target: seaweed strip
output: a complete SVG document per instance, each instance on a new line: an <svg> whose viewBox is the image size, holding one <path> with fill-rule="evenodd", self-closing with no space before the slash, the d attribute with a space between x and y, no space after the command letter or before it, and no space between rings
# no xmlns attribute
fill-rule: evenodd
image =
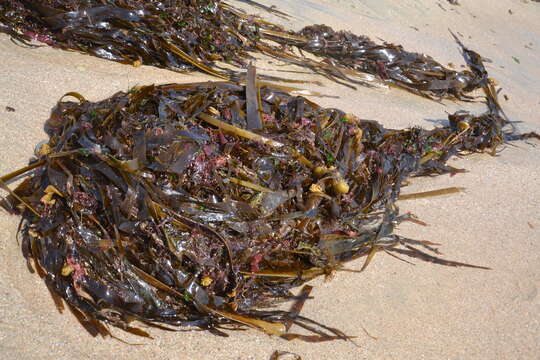
<svg viewBox="0 0 540 360"><path fill-rule="evenodd" d="M0 3L0 31L8 34L15 40L30 46L33 40L58 48L74 50L102 58L136 66L144 64L181 72L197 70L222 79L245 82L247 65L253 60L252 53L261 53L314 72L342 85L354 88L358 85L371 86L390 84L429 98L454 98L468 100L473 99L467 94L482 87L487 78L482 74L466 70L459 72L447 68L429 56L408 51L398 45L375 42L366 37L343 31L337 31L325 25L311 25L297 32L285 28L244 12L225 2L217 0L177 0L169 1L113 0L105 2L97 0L78 1L72 0L37 1L11 0ZM285 17L284 13L251 0L243 2L274 15ZM261 80L274 80L303 83L297 80L260 74ZM302 53L311 53L316 58L308 58Z"/></svg>

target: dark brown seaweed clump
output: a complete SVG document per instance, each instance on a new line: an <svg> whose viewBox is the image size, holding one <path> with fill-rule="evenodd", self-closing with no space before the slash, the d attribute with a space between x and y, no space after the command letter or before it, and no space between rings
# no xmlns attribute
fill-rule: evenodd
<svg viewBox="0 0 540 360"><path fill-rule="evenodd" d="M155 326L196 326L223 335L222 327L250 326L287 339L301 338L309 342L349 338L342 333L297 315L310 289L289 312L270 309L279 302L294 299L289 290L319 276L343 269L343 263L366 255L365 267L377 251L453 266L474 266L438 258L432 242L411 240L394 234L394 226L413 217L399 214L397 204L401 187L408 177L459 172L445 162L456 154L486 151L493 153L507 135L502 131L507 122L501 114L492 85L484 84L489 111L479 117L463 111L449 116L450 125L429 130L418 128L393 130L335 109L323 108L308 100L256 82L251 68L246 87L232 82L216 82L136 87L127 93L121 92L104 101L90 102L77 93L68 93L79 101L59 101L45 125L50 140L36 149L37 158L27 167L1 178L0 185L11 193L1 204L8 211L22 215L21 233L24 256L32 263L55 296L60 296L94 333L108 334L103 322L147 337L144 331L131 327L133 319ZM15 190L10 191L4 182L33 170ZM466 57L477 72L483 69L478 56L465 48ZM302 335L287 332L293 322L314 334Z"/></svg>
<svg viewBox="0 0 540 360"><path fill-rule="evenodd" d="M467 93L479 88L485 79L478 74L467 70L459 72L446 68L427 55L409 52L400 46L387 43L378 44L365 37L342 31L337 32L325 25L309 26L298 32L288 31L279 26L243 12L222 1L215 0L171 0L167 1L115 0L107 1L89 0L85 1L63 0L44 1L10 0L0 2L0 30L25 43L29 40L36 40L58 48L75 50L102 58L133 65L146 64L178 71L198 70L228 80L242 80L246 77L242 71L253 58L249 53L262 53L292 64L307 68L332 80L351 87L356 84L369 85L376 81L395 85L428 97L450 97L465 99ZM280 16L285 14L254 2L243 1ZM303 51L319 56L319 59L304 57ZM278 80L267 75L266 79Z"/></svg>

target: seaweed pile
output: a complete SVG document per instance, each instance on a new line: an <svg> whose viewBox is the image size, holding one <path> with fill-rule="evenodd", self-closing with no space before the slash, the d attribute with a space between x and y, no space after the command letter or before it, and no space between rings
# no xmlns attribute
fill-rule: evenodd
<svg viewBox="0 0 540 360"><path fill-rule="evenodd" d="M306 284L297 297L290 291L314 278L345 270L346 262L365 256L363 271L378 251L400 258L409 257L449 266L483 267L439 258L436 243L405 238L394 233L395 226L404 221L420 222L412 214L400 214L396 203L407 178L461 172L446 163L452 156L477 152L495 153L505 141L539 136L536 134L515 135L498 102L497 93L478 54L460 45L470 70L456 72L445 68L429 57L404 51L401 47L388 44L379 45L366 38L318 24L293 33L217 1L53 0L46 2L11 0L0 3L0 29L23 43L33 38L55 47L73 49L119 62L153 65L179 71L199 70L225 79L219 82L141 86L95 103L72 91L59 101L44 127L50 140L36 147L36 157L25 167L0 178L0 186L10 194L0 204L8 212L21 215L22 249L30 267L43 278L61 310L65 303L92 335L110 335L108 324L147 338L151 336L134 323L138 322L168 330L194 326L225 337L228 331L248 326L289 340L322 341L351 338L341 332L298 314L312 287ZM477 116L463 110L449 116L449 125L428 130L417 127L401 130L387 129L375 121L361 119L337 109L324 108L303 97L291 95L281 87L258 81L254 67L248 64L252 52L260 52L312 70L343 84L365 83L356 76L364 72L424 96L467 98L467 93L480 88L484 91L488 112ZM458 187L406 196L411 197L456 192ZM290 311L275 310L281 302L296 300ZM244 1L280 16L286 15L249 0ZM293 323L307 331L309 335L289 332ZM6 183L23 178L14 191ZM302 56L304 51L319 56L322 60ZM226 62L246 72L221 66Z"/></svg>
<svg viewBox="0 0 540 360"><path fill-rule="evenodd" d="M50 140L36 147L36 157L28 166L1 178L0 185L10 193L0 204L10 212L22 215L21 230L23 251L30 267L32 263L55 297L63 299L93 334L109 334L104 322L145 337L148 333L131 325L134 320L158 327L195 326L226 336L222 330L248 326L288 339L315 341L350 338L344 334L297 314L310 289L295 298L289 290L311 279L343 270L345 262L366 256L363 270L380 250L396 257L406 256L449 266L476 266L439 258L434 243L404 238L392 232L401 221L418 221L410 214L400 215L396 202L408 177L460 172L445 163L453 155L486 151L493 154L503 141L537 135L515 136L503 130L508 123L497 104L495 87L485 80L483 86L489 111L477 117L463 110L449 116L449 126L427 130L420 128L389 130L374 121L363 120L336 109L321 107L311 101L256 81L255 68L249 67L246 85L227 81L137 87L126 93L120 92L103 101L91 102L76 92L66 94L78 101L60 100L45 125ZM462 48L472 71L485 78L486 74L478 53ZM278 302L297 299L301 303L290 311L274 310ZM19 176L26 177L15 190L10 190L5 183ZM309 331L310 335L295 334L288 331L293 323Z"/></svg>
<svg viewBox="0 0 540 360"><path fill-rule="evenodd" d="M36 40L58 48L75 50L102 58L134 65L146 64L178 71L198 70L225 80L244 81L246 68L255 53L265 54L285 62L309 69L334 81L354 88L356 84L371 86L377 83L386 83L401 87L420 95L437 98L448 97L468 99L466 94L481 87L481 80L474 73L467 70L459 72L447 68L426 55L406 51L400 46L387 43L378 44L365 37L343 31L337 32L325 25L309 26L298 32L290 31L255 16L250 15L224 2L216 0L180 0L158 1L124 0L98 1L53 0L48 1L8 0L0 3L0 30L27 45L29 40ZM278 16L287 17L283 13L252 1L245 2ZM267 76L260 79L286 81L282 78ZM306 52L319 57L303 56Z"/></svg>

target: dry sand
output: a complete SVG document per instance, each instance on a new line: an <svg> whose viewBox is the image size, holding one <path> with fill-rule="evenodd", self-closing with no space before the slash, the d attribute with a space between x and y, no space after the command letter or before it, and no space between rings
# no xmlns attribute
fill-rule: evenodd
<svg viewBox="0 0 540 360"><path fill-rule="evenodd" d="M411 266L384 255L377 256L364 274L340 273L330 282L315 281L314 299L306 304L303 314L357 336L359 347L343 342L312 344L284 341L253 330L235 333L229 338L219 338L203 332L169 333L153 330L154 341L141 340L116 332L125 340L145 344L131 347L113 339L90 338L69 313L59 315L40 277L28 272L16 240L18 218L0 214L0 359L88 359L93 358L139 359L267 359L274 349L287 350L312 359L540 359L540 147L521 142L505 149L498 157L477 155L453 161L453 165L471 170L467 174L415 180L406 193L452 186L466 186L466 193L432 199L401 202L401 211L412 211L431 226L401 225L399 232L410 237L441 242L443 251L448 258L493 267L491 271L449 268L423 263ZM438 0L323 0L261 1L267 4L275 4L288 13L301 14L288 24L296 29L313 21L402 44L408 49L427 53L444 63L462 64L458 49L446 29L459 31L465 44L492 60L487 69L497 78L510 100L502 102L508 114L523 131L540 130L540 4L522 0L461 0L462 5L457 7ZM137 84L196 81L209 78L200 74L184 75L148 67L133 68L83 55L45 48L31 50L15 46L6 35L0 35L0 175L25 165L32 153L34 144L45 138L42 126L55 102L66 92L76 90L92 100L98 100ZM417 125L430 127L447 118L445 113L464 107L481 111L483 107L473 104L437 104L398 90L350 89L326 82L322 92L341 97L316 99L319 103L353 112L363 118L378 119L390 128ZM362 267L359 260L349 266L355 269ZM17 112L4 111L5 106L12 106ZM379 340L367 337L363 327Z"/></svg>

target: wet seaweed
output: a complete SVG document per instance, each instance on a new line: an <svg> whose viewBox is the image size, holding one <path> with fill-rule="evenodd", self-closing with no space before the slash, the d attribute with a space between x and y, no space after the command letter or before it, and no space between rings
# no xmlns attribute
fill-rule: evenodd
<svg viewBox="0 0 540 360"><path fill-rule="evenodd" d="M311 342L352 339L340 331L299 315L311 287L294 296L290 291L312 279L346 270L344 263L364 257L363 272L379 251L401 259L408 257L448 266L483 267L440 258L433 242L408 239L393 233L397 225L404 221L422 222L410 214L400 215L397 203L402 187L410 177L461 172L446 163L452 156L478 152L493 154L506 141L539 136L535 134L517 135L499 106L495 86L489 82L480 55L460 45L471 72L481 77L488 111L478 116L462 110L449 116L449 125L428 130L417 127L400 130L388 129L379 124L333 108L324 108L305 98L258 81L255 68L249 68L246 85L230 81L140 86L98 102L90 102L77 92L68 93L57 103L44 127L50 139L36 147L36 156L28 166L1 177L0 186L10 194L0 203L7 211L23 216L20 229L24 256L44 280L60 308L64 300L83 325L95 336L109 334L107 323L139 336L151 337L135 325L137 321L166 330L195 326L221 336L246 326L289 340L298 339ZM415 195L421 197L457 192L459 187ZM275 310L276 305L291 300L295 302L290 311ZM15 178L24 178L14 191L6 185ZM309 335L288 332L292 324L307 331Z"/></svg>
<svg viewBox="0 0 540 360"><path fill-rule="evenodd" d="M438 98L447 97L470 100L467 94L481 87L481 82L485 79L467 70L458 72L445 67L427 55L406 51L401 46L388 43L377 43L364 36L360 36L344 31L336 31L325 25L313 25L296 32L244 12L222 1L206 0L144 1L137 0L85 1L66 0L42 1L10 0L0 3L0 31L11 35L13 39L27 46L36 46L29 41L35 40L57 48L74 50L102 58L136 66L145 64L182 72L197 70L225 80L245 81L247 68L256 53L270 56L284 62L306 68L339 83L353 88L358 85L370 86L388 84L400 87L424 96ZM244 2L277 16L286 17L284 13L249 0ZM283 77L267 76L260 79L286 81Z"/></svg>

